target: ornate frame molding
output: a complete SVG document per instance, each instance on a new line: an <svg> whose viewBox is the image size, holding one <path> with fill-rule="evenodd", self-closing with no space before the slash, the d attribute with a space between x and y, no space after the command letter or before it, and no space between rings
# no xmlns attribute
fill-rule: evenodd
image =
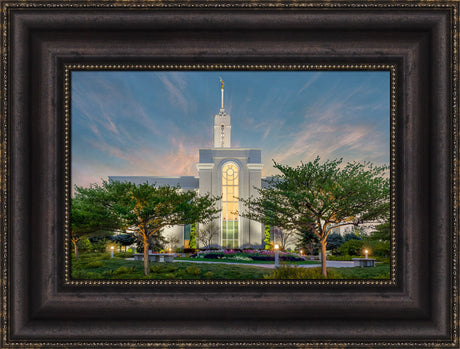
<svg viewBox="0 0 460 349"><path fill-rule="evenodd" d="M167 346L208 347L244 346L257 347L455 347L459 346L458 294L458 1L424 2L313 2L225 1L106 2L80 1L2 1L1 131L2 347L163 347ZM191 281L71 281L58 261L64 259L68 267L68 251L59 252L68 221L70 145L69 131L69 70L74 69L121 69L125 68L154 70L207 69L373 69L382 68L392 70L392 159L392 277L390 281L281 281L277 282ZM229 44L227 48L219 46L211 29L212 25ZM149 314L162 313L168 321L160 323ZM126 32L121 34L115 23L124 20ZM344 36L341 43L332 36L334 32ZM241 30L254 47L242 41ZM188 32L188 43L178 36ZM401 35L392 38L396 25ZM184 319L184 314L194 314L192 320ZM422 259L425 254L434 265Z"/></svg>

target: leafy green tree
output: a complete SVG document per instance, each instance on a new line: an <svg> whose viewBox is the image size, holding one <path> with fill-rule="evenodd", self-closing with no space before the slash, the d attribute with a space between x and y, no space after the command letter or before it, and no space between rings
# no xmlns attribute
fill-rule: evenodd
<svg viewBox="0 0 460 349"><path fill-rule="evenodd" d="M375 227L376 230L370 233L368 239L371 240L390 241L391 233L390 222L385 222Z"/></svg>
<svg viewBox="0 0 460 349"><path fill-rule="evenodd" d="M219 211L215 206L216 201L220 198L212 197L208 194L200 196L194 191L181 191L179 187L161 186L156 187L147 183L138 185L114 181L112 182L104 182L103 186L110 194L113 199L112 204L112 209L121 219L123 227L128 227L133 231L133 235L139 240L143 242L144 252L144 274L148 275L149 271L148 258L148 248L150 238L155 235L160 235L161 230L166 227L181 224L191 224L197 222L207 222L214 218Z"/></svg>
<svg viewBox="0 0 460 349"><path fill-rule="evenodd" d="M125 248L125 253L126 251L126 247L131 245L135 243L136 242L136 238L133 235L129 234L120 234L112 237L112 241L113 241L121 246L124 246Z"/></svg>
<svg viewBox="0 0 460 349"><path fill-rule="evenodd" d="M87 238L83 238L85 239L80 239L78 242L78 251L90 251L92 247L92 245L89 239Z"/></svg>
<svg viewBox="0 0 460 349"><path fill-rule="evenodd" d="M390 222L385 222L375 227L376 230L370 233L365 239L368 243L373 254L377 256L389 257L391 252L391 241L390 243L391 235L391 231Z"/></svg>
<svg viewBox="0 0 460 349"><path fill-rule="evenodd" d="M344 238L343 236L345 242L351 240L361 240L361 237L358 235L354 233L348 233L344 235Z"/></svg>
<svg viewBox="0 0 460 349"><path fill-rule="evenodd" d="M331 250L335 250L339 248L345 241L343 237L338 233L330 233L327 238L326 240L327 242L327 249Z"/></svg>
<svg viewBox="0 0 460 349"><path fill-rule="evenodd" d="M299 237L297 245L297 249L307 251L310 256L314 255L317 250L317 246L319 242L319 240L317 236L310 227L307 229L298 233L298 237Z"/></svg>
<svg viewBox="0 0 460 349"><path fill-rule="evenodd" d="M112 240L111 241L113 233L114 232L104 232L99 235L90 237L89 240L91 243L91 250L94 252L99 252L101 253L106 252L108 247Z"/></svg>
<svg viewBox="0 0 460 349"><path fill-rule="evenodd" d="M71 214L70 225L71 241L74 246L75 256L78 260L79 255L78 242L82 239L97 237L104 237L110 235L110 232L119 227L120 223L119 217L109 209L110 198L106 191L97 186L93 185L88 188L75 187L75 195L71 202Z"/></svg>
<svg viewBox="0 0 460 349"><path fill-rule="evenodd" d="M165 249L166 241L166 239L160 234L156 235L154 235L150 237L148 246L148 250L152 251L153 252L159 252ZM136 249L139 253L144 251L144 243L140 240L136 240Z"/></svg>
<svg viewBox="0 0 460 349"><path fill-rule="evenodd" d="M362 255L362 251L364 247L365 243L363 240L350 239L342 244L338 249L340 254L343 255L348 255L352 256L353 255L357 256L358 255Z"/></svg>
<svg viewBox="0 0 460 349"><path fill-rule="evenodd" d="M311 227L320 240L322 256L326 255L327 237L333 228L348 225L358 225L365 222L389 217L390 184L386 173L389 166L375 166L370 163L350 162L342 166L342 159L328 160L322 164L318 156L314 161L303 163L296 167L285 166L275 162L273 166L282 173L269 180L269 187L258 189L258 197L245 200L240 199L249 209L242 215L248 218L287 229L301 231ZM326 259L322 258L322 273L327 278Z"/></svg>
<svg viewBox="0 0 460 349"><path fill-rule="evenodd" d="M376 240L372 240L368 242L371 251L374 255L388 258L390 256L391 250L391 245L389 240L384 241Z"/></svg>

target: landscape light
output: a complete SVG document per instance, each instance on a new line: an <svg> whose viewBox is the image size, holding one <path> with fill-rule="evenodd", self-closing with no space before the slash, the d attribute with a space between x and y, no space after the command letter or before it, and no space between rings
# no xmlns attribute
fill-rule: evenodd
<svg viewBox="0 0 460 349"><path fill-rule="evenodd" d="M279 261L279 245L277 244L274 245L275 251L275 268L278 268L280 266Z"/></svg>
<svg viewBox="0 0 460 349"><path fill-rule="evenodd" d="M367 249L363 252L365 252L365 258L368 259L368 250Z"/></svg>

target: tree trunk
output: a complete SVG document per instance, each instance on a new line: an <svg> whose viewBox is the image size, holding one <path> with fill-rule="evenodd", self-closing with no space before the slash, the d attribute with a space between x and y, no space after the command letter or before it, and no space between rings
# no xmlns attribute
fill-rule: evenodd
<svg viewBox="0 0 460 349"><path fill-rule="evenodd" d="M149 244L148 239L144 239L143 246L144 244L144 273L146 276L149 275L149 258L148 254L149 250Z"/></svg>
<svg viewBox="0 0 460 349"><path fill-rule="evenodd" d="M327 278L327 269L326 265L327 261L326 249L327 243L326 239L320 241L321 245L321 256L322 272L323 276Z"/></svg>
<svg viewBox="0 0 460 349"><path fill-rule="evenodd" d="M72 240L72 241L74 245L75 255L76 259L79 259L78 243L78 240Z"/></svg>

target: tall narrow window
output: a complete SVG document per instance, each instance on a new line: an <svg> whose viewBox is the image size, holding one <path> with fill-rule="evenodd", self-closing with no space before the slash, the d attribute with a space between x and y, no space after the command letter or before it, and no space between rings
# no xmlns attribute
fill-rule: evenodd
<svg viewBox="0 0 460 349"><path fill-rule="evenodd" d="M238 202L239 168L234 162L228 162L223 166L222 173L222 246L226 248L235 248L239 247L239 236L238 213Z"/></svg>
<svg viewBox="0 0 460 349"><path fill-rule="evenodd" d="M225 126L223 125L221 125L221 147L224 147L224 136Z"/></svg>

